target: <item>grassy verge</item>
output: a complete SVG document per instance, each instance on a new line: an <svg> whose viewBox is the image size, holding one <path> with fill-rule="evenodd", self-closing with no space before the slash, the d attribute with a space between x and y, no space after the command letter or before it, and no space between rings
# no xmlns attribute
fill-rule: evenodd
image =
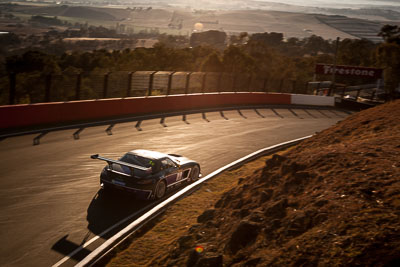
<svg viewBox="0 0 400 267"><path fill-rule="evenodd" d="M204 211L213 207L215 202L220 199L223 193L230 190L237 185L239 180L251 175L255 171L264 167L266 160L272 156L265 156L248 163L239 168L229 171L227 171L203 184L200 189L169 207L167 211L154 222L151 223L131 237L113 251L101 264L102 266L107 260L109 266L149 266L154 259L163 254L173 246L178 238L184 235L192 225L197 224L197 217L203 213ZM283 151L277 154L286 152Z"/></svg>

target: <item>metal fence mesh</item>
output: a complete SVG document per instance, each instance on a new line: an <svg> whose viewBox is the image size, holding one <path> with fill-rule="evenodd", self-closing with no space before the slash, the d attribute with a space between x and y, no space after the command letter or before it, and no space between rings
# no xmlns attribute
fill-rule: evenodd
<svg viewBox="0 0 400 267"><path fill-rule="evenodd" d="M203 78L205 74L206 73L200 72L193 72L190 77L190 80L188 93L202 93L202 90Z"/></svg>
<svg viewBox="0 0 400 267"><path fill-rule="evenodd" d="M132 77L132 83L131 96L145 96L148 90L150 79L150 74L153 72L137 71L139 72L135 72Z"/></svg>
<svg viewBox="0 0 400 267"><path fill-rule="evenodd" d="M32 103L36 103L45 102L44 96L45 94L45 76L38 72L33 73L28 74L24 73L18 74L16 76L16 97L17 103L25 103L23 104Z"/></svg>
<svg viewBox="0 0 400 267"><path fill-rule="evenodd" d="M9 91L10 85L10 78L8 77L1 77L0 80L0 105L5 105L10 104L10 89Z"/></svg>
<svg viewBox="0 0 400 267"><path fill-rule="evenodd" d="M124 72L120 71L122 72L114 72L109 74L108 76L108 80L107 97L112 98L118 98L125 97L127 94L129 74L129 72Z"/></svg>
<svg viewBox="0 0 400 267"><path fill-rule="evenodd" d="M171 94L181 94L185 93L187 77L188 73L186 72L177 72L173 74L172 79L172 83Z"/></svg>
<svg viewBox="0 0 400 267"><path fill-rule="evenodd" d="M264 86L265 79L260 77L255 76L254 78L253 76L251 87L253 92L263 92L265 91Z"/></svg>
<svg viewBox="0 0 400 267"><path fill-rule="evenodd" d="M167 94L168 85L169 79L169 75L172 73L170 72L165 71L161 72L157 72L154 76L153 81L152 95L163 95Z"/></svg>
<svg viewBox="0 0 400 267"><path fill-rule="evenodd" d="M218 92L307 92L307 83L280 79L273 79L265 77L240 73L195 72L149 71L141 71L131 72L127 71L103 72L99 71L87 73L63 73L47 75L38 72L30 73L21 73L16 75L16 84L14 88L14 103L36 103L50 101L65 101L110 98L137 97L151 95L183 94ZM0 82L0 104L4 105L10 103L10 94L12 90L9 77L1 77Z"/></svg>
<svg viewBox="0 0 400 267"><path fill-rule="evenodd" d="M49 96L49 100L53 102L69 101L77 99L76 98L76 90L75 92L77 75L65 75L59 74L61 75L54 75L52 76L50 89Z"/></svg>
<svg viewBox="0 0 400 267"><path fill-rule="evenodd" d="M103 92L104 88L105 78L104 74L95 74L97 73L92 74L88 74L84 73L82 76L82 80L81 89L80 99L99 99L103 98Z"/></svg>

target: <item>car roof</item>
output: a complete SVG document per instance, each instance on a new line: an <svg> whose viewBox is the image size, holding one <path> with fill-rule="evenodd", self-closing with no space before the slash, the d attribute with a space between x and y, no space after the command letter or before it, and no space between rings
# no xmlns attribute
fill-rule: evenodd
<svg viewBox="0 0 400 267"><path fill-rule="evenodd" d="M133 150L129 152L128 153L140 156L146 158L155 159L159 159L167 157L170 157L166 154L155 151L140 149L136 149L138 150Z"/></svg>

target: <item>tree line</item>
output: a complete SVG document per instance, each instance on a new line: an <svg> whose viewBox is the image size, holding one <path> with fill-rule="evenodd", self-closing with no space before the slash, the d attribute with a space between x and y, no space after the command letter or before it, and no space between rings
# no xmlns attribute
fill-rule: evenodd
<svg viewBox="0 0 400 267"><path fill-rule="evenodd" d="M337 53L336 63L340 65L351 65L383 68L385 77L385 89L392 94L400 82L400 30L398 26L387 25L382 28L380 34L385 41L377 45L367 40L350 39L336 40L327 40L315 35L303 39L295 38L284 39L282 33L259 33L250 35L245 33L230 38L229 45L222 49L209 44L207 40L194 47L182 47L182 39L163 36L158 43L151 48L140 48L109 51L104 49L96 50L90 52L72 51L55 54L48 53L38 50L29 50L17 55L7 56L0 56L0 83L2 91L0 98L1 104L7 104L7 92L9 84L9 74L16 73L20 81L28 81L30 76L44 77L49 74L63 75L84 72L95 72L100 73L120 71L196 71L238 73L259 76L277 80L282 79L291 80L302 83L313 80L315 63L333 63L336 49ZM31 103L41 91L31 85L19 89L20 102ZM362 80L337 77L337 83L356 84L371 82ZM321 77L321 79L328 79L331 77Z"/></svg>

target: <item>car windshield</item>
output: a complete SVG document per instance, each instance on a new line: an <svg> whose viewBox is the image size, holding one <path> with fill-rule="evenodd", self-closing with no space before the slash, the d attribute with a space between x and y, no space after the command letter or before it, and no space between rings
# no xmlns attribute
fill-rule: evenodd
<svg viewBox="0 0 400 267"><path fill-rule="evenodd" d="M135 165L146 167L147 168L156 166L154 160L136 155L128 153L124 155L120 160L121 161Z"/></svg>
<svg viewBox="0 0 400 267"><path fill-rule="evenodd" d="M130 164L141 166L147 168L151 168L151 173L156 173L159 169L159 162L153 159L151 159L143 157L133 154L127 153L119 160ZM142 177L146 176L150 173L139 169L134 169L134 176L138 177ZM130 174L131 172L128 167L122 166L122 170L123 169L125 173L129 173Z"/></svg>

